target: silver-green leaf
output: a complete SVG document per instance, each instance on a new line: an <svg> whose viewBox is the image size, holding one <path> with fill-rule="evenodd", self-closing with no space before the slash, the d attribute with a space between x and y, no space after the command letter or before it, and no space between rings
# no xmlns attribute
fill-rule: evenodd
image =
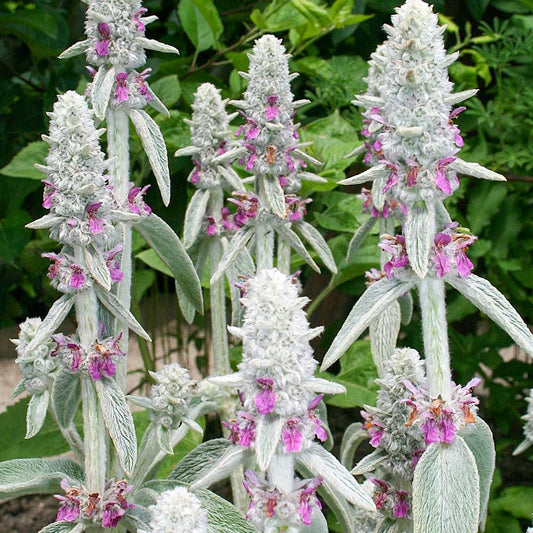
<svg viewBox="0 0 533 533"><path fill-rule="evenodd" d="M41 393L33 395L28 405L26 421L27 423L27 430L25 438L28 439L36 435L42 427L46 418L50 395L47 389Z"/></svg>
<svg viewBox="0 0 533 533"><path fill-rule="evenodd" d="M428 271L429 263L429 256L432 244L433 232L431 229L434 224L434 209L429 209L425 202L420 202L408 210L406 220L404 224L404 232L406 244L406 248L409 259L410 265L415 273L421 278L425 277Z"/></svg>
<svg viewBox="0 0 533 533"><path fill-rule="evenodd" d="M168 156L164 139L157 123L143 110L130 109L128 113L141 140L145 152L148 158L161 193L162 199L166 207L170 202L170 176L168 166Z"/></svg>
<svg viewBox="0 0 533 533"><path fill-rule="evenodd" d="M280 442L283 428L286 421L278 416L274 416L272 419L265 417L257 423L255 438L256 456L258 466L262 471L266 471L271 460L275 453Z"/></svg>
<svg viewBox="0 0 533 533"><path fill-rule="evenodd" d="M63 368L55 377L52 390L52 403L59 425L64 428L68 428L72 422L76 413L81 397L81 386L79 376L67 368Z"/></svg>
<svg viewBox="0 0 533 533"><path fill-rule="evenodd" d="M433 443L425 450L415 469L413 484L413 509L414 533L477 533L478 528L480 504L479 495L479 477L474 456L465 442L461 437L456 436L452 444Z"/></svg>
<svg viewBox="0 0 533 533"><path fill-rule="evenodd" d="M193 195L186 210L184 223L183 238L183 244L186 249L190 248L195 242L205 219L207 206L210 195L209 189L197 189Z"/></svg>
<svg viewBox="0 0 533 533"><path fill-rule="evenodd" d="M101 65L93 79L91 96L93 108L96 116L102 121L105 117L106 111L108 106L112 90L115 80L116 67L111 67L107 69L106 65Z"/></svg>
<svg viewBox="0 0 533 533"><path fill-rule="evenodd" d="M116 450L119 461L121 466L128 475L132 472L136 462L137 456L137 445L135 429L132 415L127 405L125 396L114 380L106 378L94 382L105 423Z"/></svg>
<svg viewBox="0 0 533 533"><path fill-rule="evenodd" d="M298 233L304 238L315 251L324 264L333 274L337 274L337 267L332 253L329 247L319 231L309 223L302 220L295 222L293 226Z"/></svg>

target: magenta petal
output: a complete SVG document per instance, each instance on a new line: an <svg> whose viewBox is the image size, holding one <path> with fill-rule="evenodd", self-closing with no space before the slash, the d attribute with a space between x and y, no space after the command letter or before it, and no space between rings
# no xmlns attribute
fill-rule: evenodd
<svg viewBox="0 0 533 533"><path fill-rule="evenodd" d="M275 407L276 403L276 394L271 390L265 388L262 392L256 395L255 400L255 404L259 413L262 414L267 414L273 411Z"/></svg>
<svg viewBox="0 0 533 533"><path fill-rule="evenodd" d="M436 173L435 181L437 186L447 195L451 195L452 191L450 183L446 176L445 169L439 168Z"/></svg>
<svg viewBox="0 0 533 533"><path fill-rule="evenodd" d="M289 422L282 434L283 439L285 446L285 452L297 452L301 451L303 436L289 420Z"/></svg>
<svg viewBox="0 0 533 533"><path fill-rule="evenodd" d="M471 273L472 269L475 268L473 264L467 256L464 251L458 250L456 253L455 258L458 274L462 277L468 277Z"/></svg>
<svg viewBox="0 0 533 533"><path fill-rule="evenodd" d="M421 427L422 432L423 430L424 437L426 444L430 444L439 441L439 429L437 425L435 420L431 419L427 419Z"/></svg>

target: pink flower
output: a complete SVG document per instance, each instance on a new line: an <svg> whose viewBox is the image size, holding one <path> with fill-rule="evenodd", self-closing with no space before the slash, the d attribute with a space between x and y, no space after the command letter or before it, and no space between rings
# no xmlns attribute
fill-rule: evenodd
<svg viewBox="0 0 533 533"><path fill-rule="evenodd" d="M133 21L136 23L138 31L143 32L145 31L145 26L141 20L139 19L147 12L147 8L141 8L136 12L134 13L133 17Z"/></svg>
<svg viewBox="0 0 533 533"><path fill-rule="evenodd" d="M452 188L446 172L446 167L451 163L457 159L452 156L450 157L442 158L437 162L436 171L435 181L438 188L442 190L445 194L450 195L452 194ZM457 180L456 176L455 178L456 182Z"/></svg>
<svg viewBox="0 0 533 533"><path fill-rule="evenodd" d="M321 442L325 442L327 439L327 432L323 427L320 418L316 415L315 411L318 406L324 395L320 394L313 399L310 403L308 409L308 416L312 421L314 425L314 431L315 435Z"/></svg>
<svg viewBox="0 0 533 533"><path fill-rule="evenodd" d="M383 423L376 419L370 414L363 410L360 411L361 416L365 419L364 427L368 432L370 437L369 442L375 448L379 446L383 437L385 431Z"/></svg>
<svg viewBox="0 0 533 533"><path fill-rule="evenodd" d="M131 212L140 216L142 215L142 211L148 215L152 214L152 209L144 202L143 197L146 192L150 187L150 185L147 185L141 189L140 187L135 186L131 183L131 187L128 193L128 207Z"/></svg>
<svg viewBox="0 0 533 533"><path fill-rule="evenodd" d="M47 209L50 209L52 205L52 198L56 191L57 190L53 183L47 180L41 180L46 186L45 191L45 195L43 201L42 206Z"/></svg>
<svg viewBox="0 0 533 533"><path fill-rule="evenodd" d="M69 283L70 286L77 289L82 289L85 279L85 277L82 266L75 264L70 266L72 273Z"/></svg>
<svg viewBox="0 0 533 533"><path fill-rule="evenodd" d="M149 91L145 80L149 77L152 70L151 68L147 68L140 73L135 76L135 79L139 87L140 94L144 96L147 102L151 100L152 96Z"/></svg>
<svg viewBox="0 0 533 533"><path fill-rule="evenodd" d="M103 232L103 227L104 223L102 219L97 218L97 211L102 206L102 202L92 204L88 205L86 209L88 215L89 229L92 234L95 235L99 234Z"/></svg>
<svg viewBox="0 0 533 533"><path fill-rule="evenodd" d="M425 442L428 445L435 442L439 442L439 429L434 418L428 418L421 427L424 436Z"/></svg>
<svg viewBox="0 0 533 533"><path fill-rule="evenodd" d="M215 235L217 226L215 218L213 217L207 216L208 221L208 225L206 229L206 233L210 236L211 236Z"/></svg>
<svg viewBox="0 0 533 533"><path fill-rule="evenodd" d="M434 239L435 249L434 261L436 266L437 274L438 277L441 277L451 271L451 262L448 256L447 256L445 248L450 244L451 240L450 235L443 233L437 233Z"/></svg>
<svg viewBox="0 0 533 533"><path fill-rule="evenodd" d="M377 488L374 493L373 498L375 504L377 509L381 509L386 500L389 493L389 485L384 481L371 476L369 479Z"/></svg>
<svg viewBox="0 0 533 533"><path fill-rule="evenodd" d="M115 528L125 513L125 511L114 502L110 502L106 504L102 514L102 526L105 528Z"/></svg>
<svg viewBox="0 0 533 533"><path fill-rule="evenodd" d="M442 415L443 415L439 424L440 428L440 441L446 443L451 444L455 437L456 432L456 428L453 421L453 410L449 409L442 408Z"/></svg>
<svg viewBox="0 0 533 533"><path fill-rule="evenodd" d="M463 278L469 276L474 266L463 250L457 250L455 255L455 259L457 267L458 274Z"/></svg>
<svg viewBox="0 0 533 533"><path fill-rule="evenodd" d="M127 82L128 74L125 72L119 72L115 77L117 84L115 95L117 98L118 103L128 100L129 96L129 91L126 84Z"/></svg>
<svg viewBox="0 0 533 533"><path fill-rule="evenodd" d="M103 253L104 257L110 274L111 280L115 282L120 282L123 278L123 274L120 268L120 264L115 258L118 253L122 251L123 247L122 244L118 244L113 248Z"/></svg>
<svg viewBox="0 0 533 533"><path fill-rule="evenodd" d="M276 403L276 395L273 391L273 380L265 377L266 378L259 378L255 381L261 386L262 390L259 394L256 395L254 402L257 409L260 414L267 414L273 411L275 407Z"/></svg>
<svg viewBox="0 0 533 533"><path fill-rule="evenodd" d="M58 273L59 267L64 260L63 256L53 253L43 253L42 256L49 259L54 262L49 266L47 275L50 279L54 279Z"/></svg>
<svg viewBox="0 0 533 533"><path fill-rule="evenodd" d="M97 28L99 36L99 41L95 45L95 51L99 57L104 57L108 55L109 51L108 47L110 43L110 30L109 25L103 22L99 22Z"/></svg>
<svg viewBox="0 0 533 533"><path fill-rule="evenodd" d="M383 195L384 194L394 186L398 181L398 167L392 163L385 161L384 162L384 163L387 167L391 169L391 172L388 179L386 184L382 191Z"/></svg>
<svg viewBox="0 0 533 533"><path fill-rule="evenodd" d="M72 522L76 520L80 513L80 507L79 490L75 487L70 487L66 478L64 478L60 484L61 488L65 491L65 496L59 495L54 495L54 497L60 501L60 507L55 521L61 521Z"/></svg>
<svg viewBox="0 0 533 533"><path fill-rule="evenodd" d="M279 176L278 177L279 182L281 186L281 187L285 187L287 184L287 180L286 176L281 175Z"/></svg>
<svg viewBox="0 0 533 533"><path fill-rule="evenodd" d="M316 497L315 492L318 486L322 483L323 479L321 476L307 481L300 493L300 504L298 510L298 514L300 514L302 521L305 525L310 525L312 522L311 518L313 509L311 505L312 504L316 505L320 510L322 506L320 502Z"/></svg>
<svg viewBox="0 0 533 533"><path fill-rule="evenodd" d="M300 418L292 418L286 422L285 427L282 433L284 443L286 452L296 452L301 451L303 436L298 430L297 427L300 422Z"/></svg>
<svg viewBox="0 0 533 533"><path fill-rule="evenodd" d="M278 99L278 95L272 95L267 98L266 117L267 121L277 120L279 116L279 109L276 105Z"/></svg>
<svg viewBox="0 0 533 533"><path fill-rule="evenodd" d="M408 187L412 187L416 185L417 183L417 178L419 166L417 162L413 160L408 159L407 162L409 166L409 170L406 176L406 180L407 184Z"/></svg>
<svg viewBox="0 0 533 533"><path fill-rule="evenodd" d="M400 490L396 490L396 495L398 499L397 503L394 507L394 516L397 518L406 518L407 514L410 509L408 502L407 503L408 494L406 491Z"/></svg>

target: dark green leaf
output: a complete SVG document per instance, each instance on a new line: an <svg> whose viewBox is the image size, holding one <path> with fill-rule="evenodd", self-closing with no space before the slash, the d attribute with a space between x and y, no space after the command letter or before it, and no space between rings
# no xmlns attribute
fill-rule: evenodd
<svg viewBox="0 0 533 533"><path fill-rule="evenodd" d="M18 178L28 178L38 180L44 179L45 175L34 167L35 163L44 165L46 155L48 151L48 144L43 141L37 141L28 144L13 157L9 164L0 169L0 173L7 176Z"/></svg>

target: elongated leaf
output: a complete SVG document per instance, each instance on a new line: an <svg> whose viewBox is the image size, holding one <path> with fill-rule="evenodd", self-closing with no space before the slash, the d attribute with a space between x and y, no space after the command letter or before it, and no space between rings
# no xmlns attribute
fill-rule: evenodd
<svg viewBox="0 0 533 533"><path fill-rule="evenodd" d="M63 478L75 483L83 483L84 473L81 467L72 460L63 458L55 459L32 458L28 459L15 459L0 463L0 498L15 497L32 494L60 492L60 483Z"/></svg>
<svg viewBox="0 0 533 533"><path fill-rule="evenodd" d="M208 533L257 533L257 531L251 523L247 522L244 515L235 506L209 490L203 489L199 489L194 491L195 496L197 496L201 503L203 508L207 511L208 519Z"/></svg>
<svg viewBox="0 0 533 533"><path fill-rule="evenodd" d="M48 408L50 395L47 389L41 393L33 395L28 405L27 416L26 418L27 422L26 440L36 435L40 430L44 424Z"/></svg>
<svg viewBox="0 0 533 533"><path fill-rule="evenodd" d="M370 217L359 227L355 233L350 241L347 254L346 261L348 263L352 261L355 255L374 226L378 218Z"/></svg>
<svg viewBox="0 0 533 533"><path fill-rule="evenodd" d="M376 317L380 314L399 297L414 286L414 282L408 281L401 281L394 279L383 279L370 285L354 306L325 356L322 365L321 370L325 370L335 362L350 346L354 342Z"/></svg>
<svg viewBox="0 0 533 533"><path fill-rule="evenodd" d="M121 525L128 526L131 531L146 531L147 533L151 531L150 523L152 519L151 511L146 507L138 503L136 498L135 506L132 508L127 510L125 514L120 521Z"/></svg>
<svg viewBox="0 0 533 533"><path fill-rule="evenodd" d="M52 392L52 404L59 424L64 428L68 428L72 422L76 413L81 397L81 387L79 377L67 368L63 368L55 377Z"/></svg>
<svg viewBox="0 0 533 533"><path fill-rule="evenodd" d="M161 193L162 199L166 207L170 202L170 176L168 166L168 156L165 142L158 125L145 111L132 109L128 113L141 140L145 152L148 158Z"/></svg>
<svg viewBox="0 0 533 533"><path fill-rule="evenodd" d="M286 206L284 193L279 181L276 177L266 176L259 177L265 195L265 199L272 212L281 219L285 219L286 213Z"/></svg>
<svg viewBox="0 0 533 533"><path fill-rule="evenodd" d="M411 322L413 311L413 300L412 296L410 292L402 296L397 300L400 306L401 314L401 322L403 325L407 325Z"/></svg>
<svg viewBox="0 0 533 533"><path fill-rule="evenodd" d="M210 284L215 283L224 273L228 267L234 260L240 252L247 245L254 233L254 227L250 225L243 228L237 231L228 245L219 263L215 272L211 278Z"/></svg>
<svg viewBox="0 0 533 533"><path fill-rule="evenodd" d="M111 67L107 69L106 65L101 65L93 79L91 96L92 100L93 108L97 117L102 121L105 117L107 107L110 99L111 93L115 79L116 67Z"/></svg>
<svg viewBox="0 0 533 533"><path fill-rule="evenodd" d="M208 189L198 189L192 197L187 208L185 216L183 235L183 243L186 249L193 245L197 238L205 218L206 214L206 210L210 194Z"/></svg>
<svg viewBox="0 0 533 533"><path fill-rule="evenodd" d="M284 224L278 224L274 228L279 235L284 238L288 241L290 245L307 264L317 272L320 273L320 269L314 261L308 252L303 243L296 233L289 227Z"/></svg>
<svg viewBox="0 0 533 533"><path fill-rule="evenodd" d="M481 530L484 531L486 522L490 490L495 467L495 461L496 453L492 433L490 428L480 417L476 417L475 423L469 424L460 430L458 434L463 438L473 455L476 463L479 476L480 494L480 514L479 521Z"/></svg>
<svg viewBox="0 0 533 533"><path fill-rule="evenodd" d="M43 528L37 533L74 533L74 528L83 524L77 524L73 522L61 521L60 522L56 522L49 524Z"/></svg>
<svg viewBox="0 0 533 533"><path fill-rule="evenodd" d="M210 463L208 468L202 469L191 484L191 490L208 487L208 486L229 476L233 470L245 462L251 456L251 451L247 448L235 445L232 445L225 450L223 454Z"/></svg>
<svg viewBox="0 0 533 533"><path fill-rule="evenodd" d="M258 466L262 471L266 471L275 452L280 442L283 428L285 421L280 417L276 416L271 420L266 417L258 422L256 430L255 442L256 446L256 458Z"/></svg>
<svg viewBox="0 0 533 533"><path fill-rule="evenodd" d="M193 305L188 299L178 283L175 281L175 288L177 296L180 309L184 317L188 324L192 324L194 320L196 311Z"/></svg>
<svg viewBox="0 0 533 533"><path fill-rule="evenodd" d="M427 448L417 465L414 475L413 488L413 516L415 533L477 533L479 518L479 478L475 458L463 439L457 436L451 445L433 443Z"/></svg>
<svg viewBox="0 0 533 533"><path fill-rule="evenodd" d="M382 376L385 364L392 354L395 348L401 324L401 311L399 301L395 301L388 307L370 323L369 327L372 355L379 375Z"/></svg>
<svg viewBox="0 0 533 533"><path fill-rule="evenodd" d="M486 280L472 274L465 278L461 278L455 275L446 275L445 280L460 292L478 308L509 334L511 338L529 354L533 356L533 336L519 314L500 292Z"/></svg>
<svg viewBox="0 0 533 533"><path fill-rule="evenodd" d="M136 37L136 39L143 48L150 50L166 53L173 53L179 55L179 51L174 47L170 45L151 39L143 37Z"/></svg>
<svg viewBox="0 0 533 533"><path fill-rule="evenodd" d="M157 437L158 443L162 451L169 455L173 455L173 449L171 445L170 438L170 434L169 430L165 428L160 424L157 429Z"/></svg>
<svg viewBox="0 0 533 533"><path fill-rule="evenodd" d="M161 259L170 269L183 292L199 313L203 313L203 299L200 281L196 272L195 267L178 237L168 224L156 215L152 214L134 227L144 238Z"/></svg>
<svg viewBox="0 0 533 533"><path fill-rule="evenodd" d="M33 352L37 347L50 338L50 337L62 323L67 316L74 303L73 295L65 294L54 302L47 315L41 324L38 331L33 339L26 348L26 352L29 353Z"/></svg>
<svg viewBox="0 0 533 533"><path fill-rule="evenodd" d="M357 464L350 472L354 475L360 475L367 474L374 471L375 469L388 460L387 456L380 450L375 450L375 451L364 457L360 460Z"/></svg>
<svg viewBox="0 0 533 533"><path fill-rule="evenodd" d="M347 427L343 435L340 451L340 461L347 469L351 470L355 453L359 445L366 440L368 440L368 432L362 428L362 423L356 422Z"/></svg>
<svg viewBox="0 0 533 533"><path fill-rule="evenodd" d="M31 229L47 229L55 226L58 222L62 220L61 217L57 216L53 214L47 214L42 217L36 220L25 225L26 228Z"/></svg>
<svg viewBox="0 0 533 533"><path fill-rule="evenodd" d="M131 312L120 302L116 296L109 292L96 286L95 287L95 291L98 299L106 309L107 309L123 324L143 338L147 340L151 341L150 337L138 322Z"/></svg>
<svg viewBox="0 0 533 533"><path fill-rule="evenodd" d="M459 173L464 174L478 178L484 179L492 181L506 181L505 176L490 170L482 166L477 163L467 162L458 158L454 161L449 166Z"/></svg>
<svg viewBox="0 0 533 533"><path fill-rule="evenodd" d="M84 248L84 256L86 265L88 268L91 275L105 290L110 291L111 289L111 279L109 269L106 264L106 262L101 252L93 247L91 250Z"/></svg>
<svg viewBox="0 0 533 533"><path fill-rule="evenodd" d="M66 59L86 52L89 47L89 43L87 39L83 41L79 41L72 45L64 51L58 56L58 59Z"/></svg>
<svg viewBox="0 0 533 533"><path fill-rule="evenodd" d="M304 240L308 242L315 251L324 264L333 274L337 274L337 267L332 253L326 242L319 231L310 224L304 221L298 221L293 226L300 234Z"/></svg>
<svg viewBox="0 0 533 533"><path fill-rule="evenodd" d="M339 185L354 185L361 184L380 178L382 178L390 174L390 170L385 165L381 163L357 175L349 177L338 182Z"/></svg>
<svg viewBox="0 0 533 533"><path fill-rule="evenodd" d="M119 461L121 466L128 475L132 472L136 462L137 456L137 443L134 422L130 411L127 405L125 395L113 379L103 379L94 381L105 423L115 447Z"/></svg>
<svg viewBox="0 0 533 533"><path fill-rule="evenodd" d="M404 232L407 252L410 264L413 270L420 278L424 278L428 272L429 262L429 255L432 243L433 233L431 229L433 225L434 213L427 206L424 201L419 204L415 204L408 212L404 227Z"/></svg>
<svg viewBox="0 0 533 533"><path fill-rule="evenodd" d="M332 488L340 493L350 502L358 506L371 511L375 509L375 505L371 498L363 489L343 465L331 454L322 447L313 442L310 447L299 454L297 460L301 464L316 476L321 476Z"/></svg>

